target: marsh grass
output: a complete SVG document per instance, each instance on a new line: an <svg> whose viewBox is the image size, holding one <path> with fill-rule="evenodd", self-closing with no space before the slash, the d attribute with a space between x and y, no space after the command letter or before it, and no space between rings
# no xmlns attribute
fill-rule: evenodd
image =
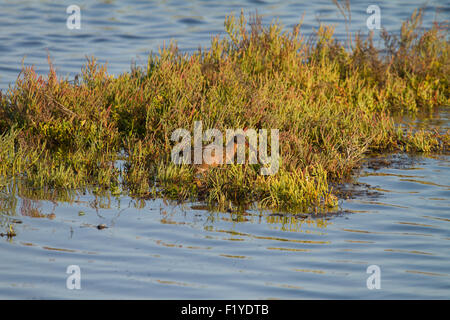
<svg viewBox="0 0 450 320"><path fill-rule="evenodd" d="M299 24L287 33L278 22L265 27L258 16L252 16L248 24L243 13L240 17L229 16L224 23L228 38L213 37L210 49L200 49L192 55L180 53L174 43L160 49L159 55L150 55L146 68L133 68L130 72L113 77L93 58L88 59L79 84L58 77L51 63L48 77L38 76L32 67L24 68L16 83L4 94L0 94L0 189L5 190L14 178L34 190L69 190L89 188L96 192L127 193L135 197L167 197L178 200L201 200L224 211L232 205L260 207L293 212L314 212L336 208L337 200L328 184L348 178L366 154L390 151L415 152L445 152L449 144L449 133L426 130L402 129L394 121L393 115L432 110L442 105L449 105L449 44L447 27L437 23L427 31L420 28L422 11L417 9L408 21L404 21L399 38L384 32L386 54L374 47L371 33L366 38L358 34L351 42L351 50L334 39L332 27L321 25L314 37L306 42ZM193 132L194 121L203 121L204 128L215 128L223 132L232 128L279 129L281 164L279 172L271 177L258 175L258 165L231 165L212 168L203 174L198 174L193 166L171 164L170 153L175 143L169 139L175 129L184 128ZM122 159L124 166L116 165Z"/></svg>

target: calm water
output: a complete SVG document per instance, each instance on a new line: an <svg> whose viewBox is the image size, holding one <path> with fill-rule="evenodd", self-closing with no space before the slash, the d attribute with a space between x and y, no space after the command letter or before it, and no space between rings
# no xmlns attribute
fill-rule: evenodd
<svg viewBox="0 0 450 320"><path fill-rule="evenodd" d="M246 14L257 12L264 16L263 22L267 24L277 17L285 27L290 29L301 20L304 14L303 32L308 35L321 22L336 25L336 36L343 41L347 38L342 16L331 0L304 1L284 0L210 1L206 0L186 1L175 0L153 1L146 0L116 1L112 0L90 1L0 0L0 89L7 89L10 83L14 82L21 69L22 62L26 65L35 65L37 71L45 75L48 71L47 54L49 54L60 75L72 78L80 71L88 56L94 55L102 63L107 62L111 73L116 74L129 70L132 63L139 65L146 64L149 52L158 52L164 41L177 40L181 51L192 52L200 46L208 47L211 36L224 33L223 23L226 15L239 14L242 8ZM450 19L450 1L425 0L370 0L366 1L351 1L351 22L348 30L354 33L360 31L364 34L368 32L366 21L369 16L366 12L367 6L375 4L381 8L381 26L390 31L398 31L402 21L409 17L413 10L427 2L428 5L424 19L424 26L430 26L436 15L441 20ZM65 9L71 4L79 4L81 11L81 30L69 30L66 26L66 21L69 16ZM375 30L375 39L379 39L379 31Z"/></svg>
<svg viewBox="0 0 450 320"><path fill-rule="evenodd" d="M120 199L97 199L89 195L76 197L74 203L33 200L25 196L14 198L3 195L2 207L12 207L1 211L0 219L2 227L14 221L17 234L12 240L0 239L0 298L140 298L186 299L235 298L239 299L260 298L448 298L450 293L450 156L432 158L391 156L392 167L379 170L365 169L359 179L361 184L357 198L340 201L340 212L326 217L279 216L264 212L248 211L244 214L216 213L205 211L200 204L171 205L161 200L138 202L125 197ZM78 265L81 270L81 290L66 290L66 270L69 265ZM369 290L366 286L368 265L378 265L381 270L381 290ZM99 230L94 227L104 223L110 228Z"/></svg>
<svg viewBox="0 0 450 320"><path fill-rule="evenodd" d="M48 194L34 195L28 190L0 194L0 232L5 232L8 224L14 224L17 236L12 239L0 238L0 298L155 298L162 299L355 298L449 298L450 292L450 156L418 157L391 155L385 157L392 165L378 170L368 166L360 172L354 198L340 199L339 212L325 216L281 216L266 212L248 211L243 214L218 213L206 211L200 203L172 204L161 200L138 201L128 198L97 198L92 195L76 195L66 201ZM108 62L110 73L128 71L133 58L138 65L145 63L147 54L170 38L178 40L181 49L192 53L199 45L207 46L211 36L222 32L224 16L231 12L259 10L267 23L276 16L288 27L297 22L305 11L304 30L309 31L317 25L317 20L338 24L337 35L345 39L345 29L335 7L327 1L255 1L244 2L194 1L188 3L181 1L81 1L82 30L67 30L65 8L73 1L0 1L0 88L6 89L18 76L23 58L26 65L34 64L39 73L47 73L47 49L60 74L70 76L78 73L88 54ZM382 25L389 30L397 30L400 24L421 1L376 1L382 11ZM366 7L374 1L352 4L352 30L365 30ZM66 285L68 265L78 265L81 270L81 290L67 290ZM381 290L369 290L366 285L368 265L378 265L381 270ZM440 18L448 18L450 5L431 1L424 23L429 24L437 7L441 9ZM449 125L449 109L428 120L420 120L421 125ZM109 227L99 231L95 226L104 224Z"/></svg>

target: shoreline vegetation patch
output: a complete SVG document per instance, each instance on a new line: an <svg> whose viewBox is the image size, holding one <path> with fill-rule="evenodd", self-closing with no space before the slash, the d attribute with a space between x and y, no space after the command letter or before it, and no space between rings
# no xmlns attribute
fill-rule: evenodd
<svg viewBox="0 0 450 320"><path fill-rule="evenodd" d="M428 31L421 28L422 10L416 10L408 21L403 22L399 37L382 32L385 45L383 53L373 45L372 36L356 35L350 48L334 39L332 27L321 25L313 37L304 38L299 24L290 31L284 31L278 22L265 27L258 16L251 16L248 24L243 13L240 17L229 16L225 22L226 38L213 37L209 49L201 49L190 55L180 53L174 43L162 48L158 54L149 57L147 66L113 77L93 58L88 60L78 81L58 78L51 62L48 77L38 76L32 67L25 67L14 85L6 92L0 92L0 193L11 193L15 187L22 193L90 191L94 193L109 192L116 197L126 193L137 198L165 197L176 200L202 201L219 210L241 207L250 207L295 213L336 210L337 194L330 186L348 179L366 155L388 152L447 152L450 140L448 131L406 129L394 122L394 115L430 113L438 107L449 105L449 80L450 70L448 26L436 23ZM259 174L260 164L226 164L201 170L195 165L177 165L171 162L171 151L175 143L170 138L175 129L183 128L192 132L195 121L202 121L204 127L225 131L232 128L279 129L280 166L277 174L265 176Z"/></svg>

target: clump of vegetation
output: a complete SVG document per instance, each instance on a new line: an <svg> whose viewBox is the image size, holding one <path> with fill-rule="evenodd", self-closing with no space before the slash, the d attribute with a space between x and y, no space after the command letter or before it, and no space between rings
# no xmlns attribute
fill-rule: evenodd
<svg viewBox="0 0 450 320"><path fill-rule="evenodd" d="M17 235L12 225L10 224L7 232L5 233L0 233L0 237L8 237L6 238L10 239L16 236Z"/></svg>
<svg viewBox="0 0 450 320"><path fill-rule="evenodd" d="M34 189L66 190L90 188L108 190L117 195L126 192L135 197L164 196L180 200L201 200L223 209L229 208L231 203L294 212L311 212L335 207L337 202L329 183L348 178L366 154L397 150L409 152L445 152L449 145L449 132L405 130L397 126L393 114L414 113L449 104L449 47L447 29L436 23L431 29L420 31L422 11L418 10L403 24L399 38L383 32L387 52L383 55L373 44L371 35L365 38L358 34L350 51L333 37L333 28L321 25L312 41L306 41L298 26L286 33L277 22L264 28L258 16L252 17L249 30L243 13L238 19L230 15L225 22L228 38L214 37L208 50L202 49L191 55L180 53L174 44L162 48L158 55L150 55L146 68L134 68L128 73L113 77L93 58L88 60L78 84L57 77L51 62L48 77L37 76L33 68L24 68L16 83L4 94L0 94L0 189L6 188L11 179L18 179ZM175 129L184 128L193 132L194 121L202 121L205 128L216 128L222 132L233 128L280 129L281 169L273 176L258 175L258 165L249 164L217 166L199 174L194 165L174 165L170 160L170 153L175 143L169 139Z"/></svg>

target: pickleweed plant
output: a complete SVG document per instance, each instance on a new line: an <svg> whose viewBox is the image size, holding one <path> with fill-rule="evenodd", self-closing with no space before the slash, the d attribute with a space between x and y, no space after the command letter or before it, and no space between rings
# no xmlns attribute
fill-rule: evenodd
<svg viewBox="0 0 450 320"><path fill-rule="evenodd" d="M212 207L227 210L235 205L296 213L336 210L337 199L331 186L349 178L367 155L389 151L410 152L447 152L449 144L449 131L399 127L399 115L427 113L449 104L449 52L448 29L438 22L428 29L421 28L422 10L417 10L403 24L398 37L383 30L384 48L375 48L372 35L357 34L345 44L335 39L333 27L320 25L313 37L306 38L301 30L301 22L290 31L286 31L278 21L264 26L259 16L251 15L248 21L243 13L238 17L230 16L225 19L226 37L213 37L210 46L189 54L181 53L173 42L163 46L157 54L150 54L147 65L116 76L109 75L106 66L89 57L77 82L58 77L50 61L48 76L37 75L33 67L25 67L15 83L5 92L0 93L0 189L9 187L14 180L35 191L45 190L63 195L75 190L95 190L95 194L109 192L116 196L125 193L137 198L165 197L177 200L203 201ZM173 163L171 155L178 141L172 139L172 133L181 128L192 134L200 121L204 128L213 129L226 135L227 130L241 128L256 131L274 128L279 134L279 150L267 143L267 152L278 151L280 162L273 175L260 175L263 163L249 161L250 151L246 148L244 161L217 162L204 167L194 161L190 163ZM202 139L196 148L203 152L209 139ZM196 147L192 139L187 139L191 151ZM223 139L224 151L227 142Z"/></svg>

